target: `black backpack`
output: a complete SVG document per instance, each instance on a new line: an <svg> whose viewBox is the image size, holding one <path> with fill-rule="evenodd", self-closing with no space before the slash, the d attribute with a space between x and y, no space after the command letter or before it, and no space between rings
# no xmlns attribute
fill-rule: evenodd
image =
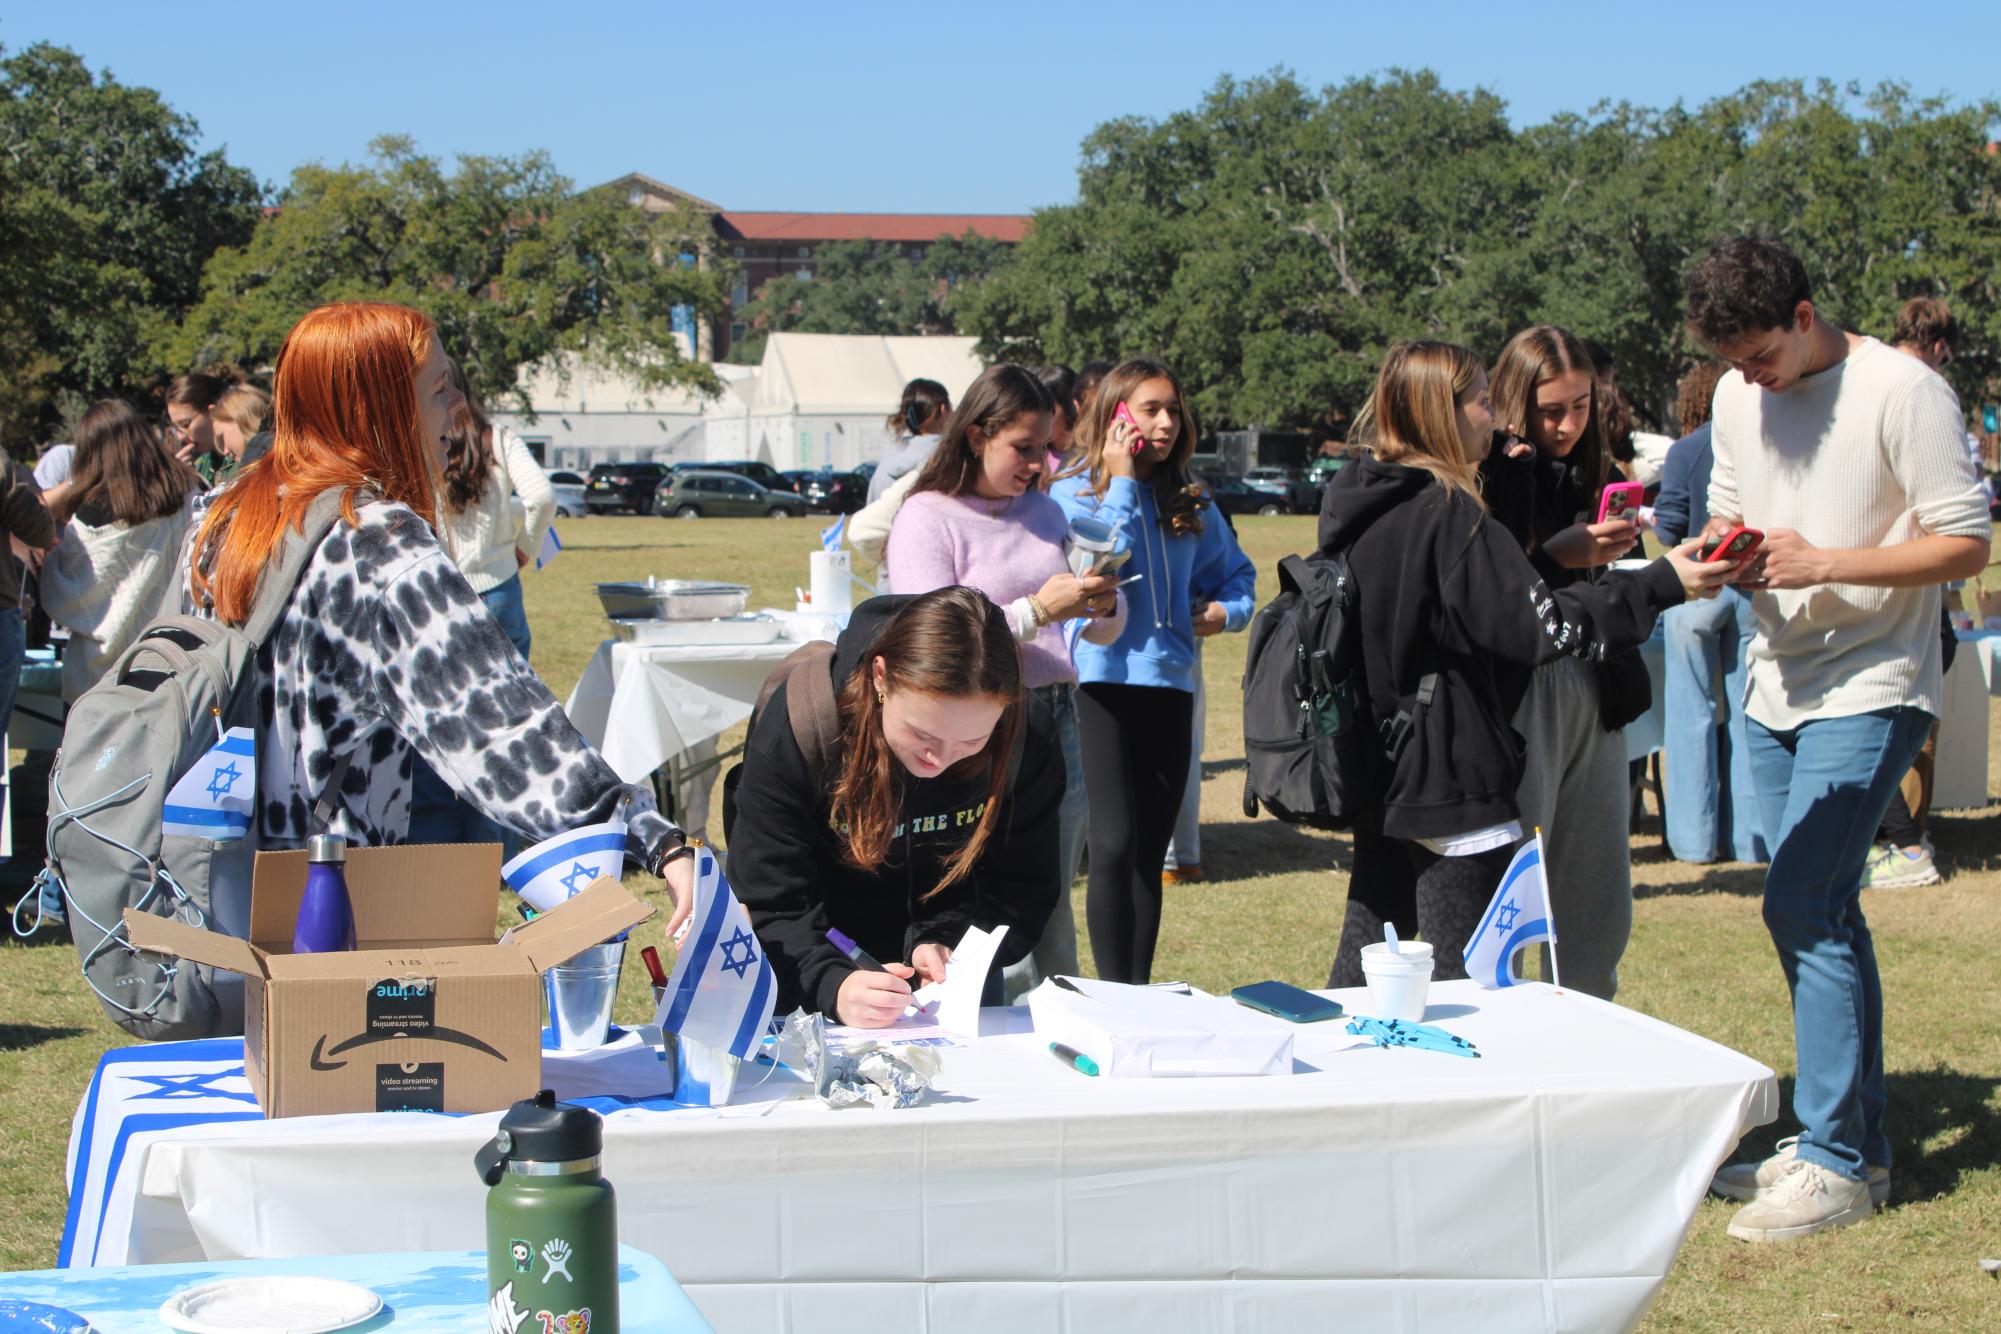
<svg viewBox="0 0 2001 1334"><path fill-rule="evenodd" d="M1253 619L1243 680L1246 769L1244 811L1255 818L1261 806L1283 822L1343 830L1379 809L1396 759L1409 735L1414 717L1407 707L1385 723L1372 704L1364 666L1355 579L1344 551L1307 557L1287 556L1279 565L1280 593ZM1437 681L1435 672L1422 678L1415 704L1428 703Z"/></svg>

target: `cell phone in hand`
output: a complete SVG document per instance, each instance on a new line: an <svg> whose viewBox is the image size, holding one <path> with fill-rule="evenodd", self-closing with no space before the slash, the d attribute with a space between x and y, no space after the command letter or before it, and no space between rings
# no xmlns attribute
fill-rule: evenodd
<svg viewBox="0 0 2001 1334"><path fill-rule="evenodd" d="M1134 432L1134 442L1130 451L1135 456L1146 446L1138 424L1125 403L1121 402L1117 406L1112 420L1125 422Z"/></svg>
<svg viewBox="0 0 2001 1334"><path fill-rule="evenodd" d="M1231 993L1233 999L1250 1008L1296 1023L1310 1023L1336 1018L1344 1012L1340 1003L1276 980L1235 987Z"/></svg>
<svg viewBox="0 0 2001 1334"><path fill-rule="evenodd" d="M1630 520L1644 504L1645 486L1637 481L1608 484L1602 493L1600 508L1596 522L1600 524L1618 520Z"/></svg>
<svg viewBox="0 0 2001 1334"><path fill-rule="evenodd" d="M1762 531L1738 526L1722 537L1705 542L1699 550L1699 559L1705 563L1720 561L1742 562L1751 558L1756 553L1764 538Z"/></svg>

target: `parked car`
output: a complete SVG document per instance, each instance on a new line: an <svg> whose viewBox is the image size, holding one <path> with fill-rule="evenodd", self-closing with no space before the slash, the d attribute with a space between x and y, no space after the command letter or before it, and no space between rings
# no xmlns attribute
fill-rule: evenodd
<svg viewBox="0 0 2001 1334"><path fill-rule="evenodd" d="M611 512L623 509L635 514L644 514L652 503L655 490L669 472L663 463L599 463L592 468L585 496L585 506L590 513Z"/></svg>
<svg viewBox="0 0 2001 1334"><path fill-rule="evenodd" d="M584 477L572 471L544 471L554 494L557 517L568 518L581 516L587 513L586 495L588 484Z"/></svg>
<svg viewBox="0 0 2001 1334"><path fill-rule="evenodd" d="M655 493L654 510L659 516L681 518L766 516L779 519L803 516L807 511L807 501L791 492L768 489L732 471L687 470L670 473L660 481Z"/></svg>
<svg viewBox="0 0 2001 1334"><path fill-rule="evenodd" d="M1345 452L1333 454L1322 454L1315 457L1308 469L1309 478L1324 487L1325 483L1332 479L1333 475L1352 461L1351 456Z"/></svg>
<svg viewBox="0 0 2001 1334"><path fill-rule="evenodd" d="M1242 479L1247 487L1278 497L1286 508L1279 512L1310 513L1318 511L1321 499L1320 485L1307 479L1302 469L1265 465L1248 469Z"/></svg>
<svg viewBox="0 0 2001 1334"><path fill-rule="evenodd" d="M799 470L782 474L815 511L831 514L847 514L855 512L865 505L869 483L869 479L858 472L830 472Z"/></svg>
<svg viewBox="0 0 2001 1334"><path fill-rule="evenodd" d="M782 492L793 492L797 489L788 482L786 474L782 474L771 465L760 461L735 460L715 462L685 462L675 464L673 469L676 473L689 471L728 472L744 476L768 490Z"/></svg>
<svg viewBox="0 0 2001 1334"><path fill-rule="evenodd" d="M1251 488L1243 478L1231 476L1203 477L1217 506L1225 515L1259 514L1268 516L1288 513L1287 502L1282 498L1267 491Z"/></svg>

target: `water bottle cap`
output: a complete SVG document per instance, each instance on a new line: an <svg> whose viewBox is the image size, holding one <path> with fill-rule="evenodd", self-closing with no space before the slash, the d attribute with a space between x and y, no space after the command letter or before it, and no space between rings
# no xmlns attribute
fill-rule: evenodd
<svg viewBox="0 0 2001 1334"><path fill-rule="evenodd" d="M506 1162L563 1162L597 1158L602 1154L603 1138L602 1118L591 1109L557 1101L552 1091L544 1089L534 1099L517 1101L502 1118L496 1140L489 1147L496 1149L499 1160Z"/></svg>
<svg viewBox="0 0 2001 1334"><path fill-rule="evenodd" d="M307 847L310 862L341 864L347 859L347 841L339 835L327 834L317 834L309 837Z"/></svg>

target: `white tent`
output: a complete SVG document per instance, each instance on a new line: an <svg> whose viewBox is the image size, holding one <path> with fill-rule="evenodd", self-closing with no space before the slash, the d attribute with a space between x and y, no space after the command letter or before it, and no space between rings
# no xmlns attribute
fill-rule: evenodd
<svg viewBox="0 0 2001 1334"><path fill-rule="evenodd" d="M703 427L707 414L732 403L739 417L746 407L736 395L756 376L753 368L718 363L714 368L726 382L721 398L706 400L689 390L644 388L623 373L578 364L568 359L559 363L542 363L524 370L521 381L534 414L498 410L492 414L496 424L507 425L531 445L547 467L583 470L598 462L643 461L669 462L715 456L703 453Z"/></svg>
<svg viewBox="0 0 2001 1334"><path fill-rule="evenodd" d="M783 469L816 468L851 469L863 462L879 459L889 440L886 421L897 409L905 383L914 378L930 378L943 384L955 402L982 370L972 337L875 336L780 333L770 336L754 382L748 389L741 444L727 432L707 431L703 453L711 459L750 457Z"/></svg>

